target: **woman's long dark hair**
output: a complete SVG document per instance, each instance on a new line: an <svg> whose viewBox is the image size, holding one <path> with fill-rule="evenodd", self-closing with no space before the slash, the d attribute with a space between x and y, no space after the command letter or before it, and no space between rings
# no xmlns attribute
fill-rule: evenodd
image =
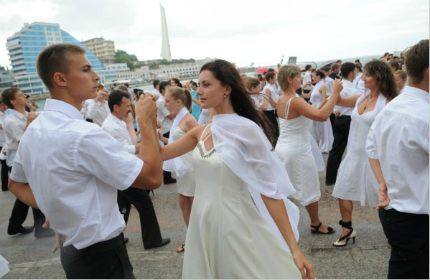
<svg viewBox="0 0 430 280"><path fill-rule="evenodd" d="M210 71L219 82L224 86L230 86L232 90L230 95L230 99L234 110L238 115L246 118L252 121L261 127L274 148L276 141L273 131L273 125L262 112L256 109L248 91L245 86L237 69L228 61L218 59L213 61L209 62L202 66L200 73L205 70Z"/></svg>
<svg viewBox="0 0 430 280"><path fill-rule="evenodd" d="M378 81L379 90L383 95L385 97L389 100L394 99L398 94L396 85L394 75L388 63L378 60L374 60L369 62L365 65L363 70L369 75L374 78Z"/></svg>

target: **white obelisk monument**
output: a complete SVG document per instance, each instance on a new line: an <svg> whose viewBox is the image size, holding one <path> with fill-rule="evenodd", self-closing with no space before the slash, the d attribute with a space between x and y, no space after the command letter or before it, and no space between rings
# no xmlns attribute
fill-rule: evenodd
<svg viewBox="0 0 430 280"><path fill-rule="evenodd" d="M161 57L169 61L172 61L169 39L168 33L167 24L164 7L160 4L161 17L162 31L162 44Z"/></svg>

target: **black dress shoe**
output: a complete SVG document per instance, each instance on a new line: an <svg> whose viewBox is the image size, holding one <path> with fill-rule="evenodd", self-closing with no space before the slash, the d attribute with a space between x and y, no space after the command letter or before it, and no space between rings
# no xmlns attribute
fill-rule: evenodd
<svg viewBox="0 0 430 280"><path fill-rule="evenodd" d="M168 244L169 242L170 244L170 238L163 238L161 242L159 244L152 246L144 246L145 250L146 250L150 249L164 246Z"/></svg>
<svg viewBox="0 0 430 280"><path fill-rule="evenodd" d="M55 234L55 233L52 229L46 228L48 229L36 229L35 232L35 237L39 239L41 238L45 238L54 236Z"/></svg>
<svg viewBox="0 0 430 280"><path fill-rule="evenodd" d="M19 233L22 234L27 234L32 232L34 228L35 227L28 227L20 226L18 229L14 230L10 230L8 229L7 231L8 235L14 235Z"/></svg>
<svg viewBox="0 0 430 280"><path fill-rule="evenodd" d="M177 181L177 180L173 178L169 178L164 180L164 184L170 184L178 182Z"/></svg>
<svg viewBox="0 0 430 280"><path fill-rule="evenodd" d="M124 238L124 244L127 244L129 242L129 238Z"/></svg>

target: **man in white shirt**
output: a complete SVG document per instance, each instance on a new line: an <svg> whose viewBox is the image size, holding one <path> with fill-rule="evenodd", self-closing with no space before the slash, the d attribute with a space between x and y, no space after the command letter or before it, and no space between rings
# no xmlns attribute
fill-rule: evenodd
<svg viewBox="0 0 430 280"><path fill-rule="evenodd" d="M126 226L117 206L117 190L124 190L131 186L143 189L154 189L161 185L162 177L161 160L156 132L156 103L150 98L141 98L136 105L137 121L142 132L142 144L146 148L139 151L139 158L131 154L117 141L96 125L84 121L80 111L83 100L96 97L100 78L85 55L85 50L77 45L67 44L56 44L46 48L40 53L37 64L38 74L50 91L51 99L46 100L45 109L29 127L21 140L10 177L9 190L26 204L40 208L50 222L51 228L61 235L61 262L66 274L67 278L134 278L133 271L126 249L122 232Z"/></svg>
<svg viewBox="0 0 430 280"><path fill-rule="evenodd" d="M153 85L154 89L153 93L152 93L156 100L158 100L160 98L161 94L159 90L160 81L157 79L153 81Z"/></svg>
<svg viewBox="0 0 430 280"><path fill-rule="evenodd" d="M97 94L96 98L94 98L94 102L89 106L88 113L87 117L93 121L93 123L94 123L100 126L110 113L107 101L108 94L104 88L104 86L100 85Z"/></svg>
<svg viewBox="0 0 430 280"><path fill-rule="evenodd" d="M334 110L336 117L333 126L333 130L334 138L333 145L328 157L326 173L326 185L332 185L336 182L337 174L348 140L351 119L351 115L353 108L347 107L335 106ZM356 74L355 69L355 64L347 62L342 64L341 71L343 77L343 89L340 93L341 97L349 97L361 93L352 84Z"/></svg>
<svg viewBox="0 0 430 280"><path fill-rule="evenodd" d="M124 219L127 225L128 218L131 209L131 205L134 205L139 214L140 218L141 231L144 248L149 249L163 246L169 243L170 239L162 239L161 233L151 198L146 190L131 187L125 190L118 191L118 203L120 211L124 215ZM111 114L105 120L102 125L103 129L125 147L130 154L135 154L139 153L140 145L132 142L132 138L136 138L133 126L133 120L131 116L131 99L130 95L126 92L118 90L114 90L109 93L108 103ZM131 117L131 122L125 122Z"/></svg>
<svg viewBox="0 0 430 280"><path fill-rule="evenodd" d="M165 96L167 89L170 85L168 81L164 81L159 84L159 90L161 94L160 98L157 101L157 118L160 123L160 127L159 129L165 138L169 138L170 130L172 126L175 115L170 113L167 109L165 105ZM171 172L163 171L163 180L164 184L176 183L176 179L172 178Z"/></svg>
<svg viewBox="0 0 430 280"><path fill-rule="evenodd" d="M10 114L7 115L3 124L6 143L6 161L9 171L11 171L21 139L25 131L29 125L37 116L35 112L28 113L24 110L28 102L26 97L19 88L14 87L5 90L2 94L2 101L10 110ZM33 227L26 227L22 226L27 217L29 206L17 199L13 207L7 231L8 235L14 235L19 233L24 234L30 233L33 229ZM46 219L40 209L33 209L35 236L38 238L50 237L54 235L53 230L41 228Z"/></svg>
<svg viewBox="0 0 430 280"><path fill-rule="evenodd" d="M3 126L5 120L7 107L0 99L0 153L4 147L5 149L6 141ZM8 176L9 178L8 171L8 167L6 163L6 159L5 158L0 160L1 164L1 177L2 191L4 192L9 190L8 187Z"/></svg>
<svg viewBox="0 0 430 280"><path fill-rule="evenodd" d="M276 139L279 137L279 128L277 120L276 105L277 100L278 102L279 96L276 92L275 88L276 78L276 74L273 72L268 72L265 77L266 79L266 84L263 90L263 94L265 98L269 100L269 103L266 111L263 111L264 113L268 118L272 124L273 126L273 132Z"/></svg>
<svg viewBox="0 0 430 280"><path fill-rule="evenodd" d="M89 108L93 105L94 101L94 99L88 99L84 101L84 104L81 110L81 112L85 120L89 122L94 122L88 116Z"/></svg>
<svg viewBox="0 0 430 280"><path fill-rule="evenodd" d="M391 247L391 256L389 261L388 278L401 279L407 278L414 279L429 279L429 117L429 39L420 41L407 52L405 61L408 78L408 85L403 93L390 102L378 115L371 128L366 145L366 150L374 173L379 183L378 200L379 216L386 236Z"/></svg>

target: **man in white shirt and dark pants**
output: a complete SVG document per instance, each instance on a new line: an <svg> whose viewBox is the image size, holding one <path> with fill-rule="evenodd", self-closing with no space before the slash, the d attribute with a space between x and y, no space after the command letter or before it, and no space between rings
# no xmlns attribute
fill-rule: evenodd
<svg viewBox="0 0 430 280"><path fill-rule="evenodd" d="M131 154L119 143L98 126L84 121L80 111L83 101L96 96L100 78L85 55L85 50L79 46L68 44L56 44L46 48L40 53L37 64L38 74L50 91L51 99L46 100L45 109L29 127L22 138L17 153L9 183L10 191L24 202L34 207L39 207L49 221L51 228L61 235L61 262L67 278L134 278L133 271L124 242L123 231L126 225L117 205L117 190L125 190L131 186L143 189L154 189L161 185L162 173L158 139L156 133L156 103L149 97L140 99L136 105L137 118L142 134L142 144L146 148L139 151L139 158Z"/></svg>
<svg viewBox="0 0 430 280"><path fill-rule="evenodd" d="M354 108L338 106L334 106L335 116L336 116L334 121L333 128L334 139L332 148L329 153L326 172L326 185L332 185L336 182L337 174L348 140L351 118L351 114ZM341 97L349 97L361 93L353 86L352 82L355 77L355 64L348 62L343 64L342 63L341 72L343 77L343 89L340 93Z"/></svg>
<svg viewBox="0 0 430 280"><path fill-rule="evenodd" d="M170 130L172 126L175 115L170 113L167 109L165 105L165 96L168 87L170 87L169 82L163 81L159 85L160 96L157 101L157 117L160 123L160 127L159 129L165 138L169 138ZM176 183L176 179L172 178L171 173L167 171L163 171L163 180L164 184Z"/></svg>
<svg viewBox="0 0 430 280"><path fill-rule="evenodd" d="M10 110L10 114L7 115L3 124L6 143L6 161L9 171L11 171L16 157L17 150L20 145L21 138L29 125L37 116L34 112L29 113L24 110L28 102L26 97L19 88L13 87L3 91L2 96L2 101ZM14 204L9 222L7 233L10 235L14 235L19 233L26 234L32 231L33 227L26 227L22 226L27 217L29 206L17 199ZM35 235L38 238L50 237L54 235L53 230L41 228L46 219L45 218L42 212L38 209L33 208Z"/></svg>
<svg viewBox="0 0 430 280"><path fill-rule="evenodd" d="M279 127L277 119L276 106L276 102L278 101L279 97L279 96L276 92L275 86L276 80L276 74L273 72L269 72L265 75L266 79L266 84L263 90L263 95L266 99L270 100L266 111L263 111L266 116L270 121L272 123L273 133L276 139L279 137Z"/></svg>
<svg viewBox="0 0 430 280"><path fill-rule="evenodd" d="M6 142L3 126L5 120L7 107L6 106L2 101L1 103L1 97L0 100L0 153L2 150L4 146L5 148ZM1 159L1 178L2 190L3 192L8 191L8 176L9 178L8 171L8 167L6 163L6 159Z"/></svg>
<svg viewBox="0 0 430 280"><path fill-rule="evenodd" d="M423 40L411 48L405 55L405 61L408 78L408 84L403 93L390 102L379 114L372 125L366 144L366 149L371 165L379 184L378 199L379 216L386 236L392 248L389 264L388 278L399 279L405 278L418 279L429 279L429 117L429 40Z"/></svg>
<svg viewBox="0 0 430 280"><path fill-rule="evenodd" d="M121 213L124 214L124 219L127 225L128 218L131 209L131 205L134 205L139 214L141 227L142 240L145 249L149 249L166 245L171 241L167 238L163 239L162 238L158 222L151 198L146 190L131 187L122 191L118 191L118 203ZM128 92L118 90L114 90L109 93L108 102L109 108L111 112L102 124L102 128L126 148L129 153L134 155L139 153L140 148L140 144L135 143L135 132L133 128L133 118L131 117L131 97ZM126 124L127 119L131 119L130 123ZM132 141L133 137L134 143Z"/></svg>

